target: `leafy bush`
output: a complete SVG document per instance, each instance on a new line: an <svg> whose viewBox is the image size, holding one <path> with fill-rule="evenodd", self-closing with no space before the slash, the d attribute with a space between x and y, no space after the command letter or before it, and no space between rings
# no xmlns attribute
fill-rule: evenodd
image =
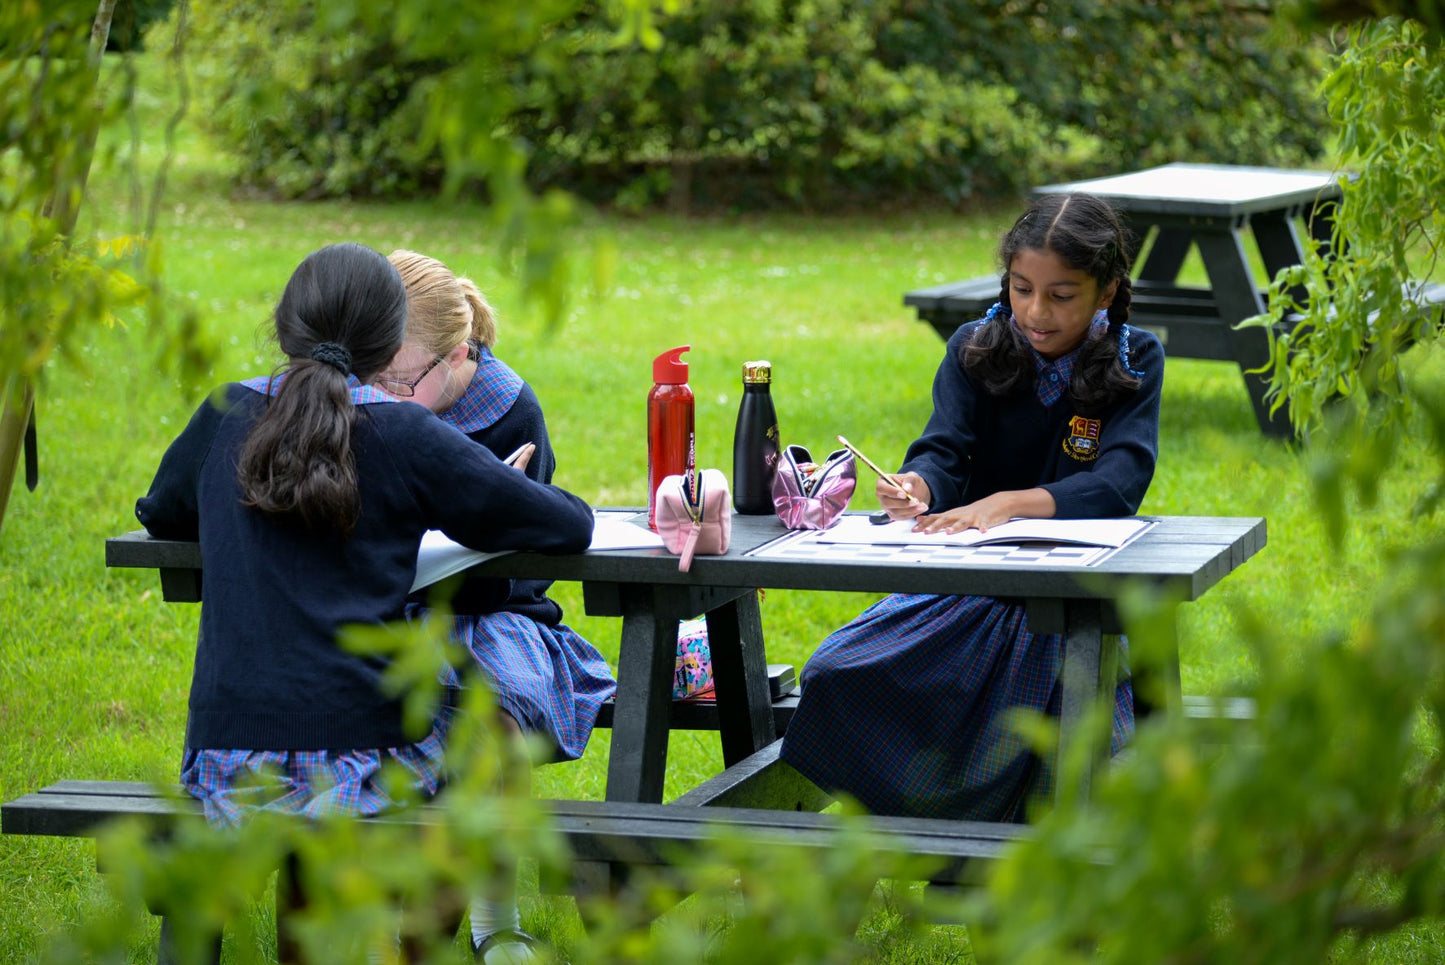
<svg viewBox="0 0 1445 965"><path fill-rule="evenodd" d="M579 39L570 67L511 127L535 144L533 177L606 201L622 188L636 204L666 195L673 207L735 205L859 203L899 195L940 194L956 202L980 189L1015 193L1050 169L1039 132L1047 127L1042 117L1007 88L916 63L890 67L879 58L875 38L900 11L897 3L862 4L846 0L818 0L787 4L754 0L730 4L699 4L663 24L664 45L654 54L603 44L586 21L573 28Z"/></svg>
<svg viewBox="0 0 1445 965"><path fill-rule="evenodd" d="M1123 4L1104 0L988 0L967 4L938 0L907 3L907 15L890 19L879 39L880 58L892 68L911 63L929 65L947 77L989 78L1008 85L1056 130L1082 129L1098 140L1098 148L1083 163L1110 173L1172 161L1260 164L1294 164L1321 154L1325 120L1315 92L1327 52L1312 39L1286 35L1265 0L1132 0Z"/></svg>
<svg viewBox="0 0 1445 965"><path fill-rule="evenodd" d="M1043 180L1182 159L1258 163L1299 162L1321 151L1319 113L1310 94L1321 60L1308 44L1271 45L1267 6L1234 0L1115 4L1086 0L1065 4L994 2L966 5L940 0L749 0L692 3L662 21L657 51L619 43L608 5L562 0L536 12L536 46L513 45L484 59L506 83L489 85L495 121L467 132L521 149L532 187L559 186L599 201L639 207L666 198L674 207L868 204L893 199L943 198L954 205L972 197L1017 193ZM401 23L320 13L302 5L229 0L197 13L198 46L207 50L212 126L241 162L244 182L287 197L414 194L436 188L443 165L422 106L436 82L472 54L461 45L436 45L423 57Z"/></svg>
<svg viewBox="0 0 1445 965"><path fill-rule="evenodd" d="M250 0L230 0L222 4L201 4L191 13L192 48L200 53L194 63L206 98L206 125L234 155L241 184L291 198L372 195L405 195L436 187L442 174L439 156L416 147L423 117L409 95L418 81L438 68L402 58L385 38L361 44L319 30L316 11L299 5Z"/></svg>

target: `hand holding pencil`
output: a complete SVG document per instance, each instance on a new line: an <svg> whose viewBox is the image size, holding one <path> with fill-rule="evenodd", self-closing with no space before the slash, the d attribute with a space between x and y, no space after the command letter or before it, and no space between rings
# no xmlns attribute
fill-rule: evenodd
<svg viewBox="0 0 1445 965"><path fill-rule="evenodd" d="M894 519L910 519L926 513L931 495L929 487L922 477L914 473L891 474L886 472L840 434L837 440L858 459L879 476L879 481L875 488L875 492L883 509Z"/></svg>

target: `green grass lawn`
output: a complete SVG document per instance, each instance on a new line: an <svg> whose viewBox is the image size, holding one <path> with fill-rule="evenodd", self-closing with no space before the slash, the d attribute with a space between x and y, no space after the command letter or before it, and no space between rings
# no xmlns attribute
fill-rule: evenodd
<svg viewBox="0 0 1445 965"><path fill-rule="evenodd" d="M270 307L299 259L322 244L350 239L387 251L404 245L436 256L475 279L501 312L498 352L531 381L545 409L560 464L555 481L596 505L636 505L645 502L645 406L653 355L689 343L700 463L729 470L742 362L767 357L774 365L773 393L784 441L826 452L840 432L884 463L896 465L925 420L943 342L900 303L905 290L990 271L995 238L1014 213L1012 205L966 216L945 212L840 217L762 216L705 219L592 217L574 233L579 253L606 239L618 253L610 293L596 298L579 286L558 328L548 330L498 263L488 214L472 203L276 203L228 198L217 161L187 127L161 217L169 285L195 302L224 351L209 383L268 372L277 357L265 339ZM155 573L105 569L103 539L137 527L132 511L163 451L200 400L152 362L152 340L138 325L119 324L83 334L77 363L51 365L39 393L40 487L32 494L17 485L0 538L0 800L67 778L174 780L180 756L198 607L162 603ZM1227 693L1252 672L1235 627L1244 611L1266 616L1283 642L1352 627L1367 612L1384 555L1412 538L1411 504L1421 493L1425 447L1408 442L1404 464L1384 479L1379 506L1353 514L1344 548L1329 545L1311 504L1307 456L1258 433L1238 370L1227 364L1177 359L1167 362L1159 468L1142 513L1268 517L1269 546L1179 618L1185 692ZM24 961L101 886L87 842L0 837L0 961ZM819 640L869 602L864 595L770 592L762 606L770 660L801 666ZM535 784L539 796L601 798L609 737L601 732L582 761L543 768ZM715 735L681 733L672 738L666 797L672 798L722 765ZM107 234L130 230L125 184L101 173L85 211L92 226ZM889 948L886 906L869 926L881 961L957 960L959 939L947 930L907 952ZM580 587L563 584L555 591L571 622L615 663L619 622L582 614ZM1438 936L1417 934L1379 961L1435 961L1442 951ZM1434 379L1445 379L1445 352L1412 354L1408 365Z"/></svg>

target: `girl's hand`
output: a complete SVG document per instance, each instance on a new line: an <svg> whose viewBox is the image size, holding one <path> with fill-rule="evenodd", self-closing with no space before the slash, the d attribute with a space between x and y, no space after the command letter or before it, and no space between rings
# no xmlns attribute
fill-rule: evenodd
<svg viewBox="0 0 1445 965"><path fill-rule="evenodd" d="M880 478L875 488L875 493L881 506L893 520L912 519L925 513L931 501L931 491L926 481L919 475L910 472L897 474L893 477L904 485L901 490L890 483Z"/></svg>
<svg viewBox="0 0 1445 965"><path fill-rule="evenodd" d="M503 462L521 471L525 471L536 448L534 443L528 442L507 457Z"/></svg>
<svg viewBox="0 0 1445 965"><path fill-rule="evenodd" d="M937 514L920 516L914 531L925 533L956 533L975 527L981 532L1015 517L1051 518L1054 514L1055 506L1052 495L1043 489L998 492L970 504Z"/></svg>

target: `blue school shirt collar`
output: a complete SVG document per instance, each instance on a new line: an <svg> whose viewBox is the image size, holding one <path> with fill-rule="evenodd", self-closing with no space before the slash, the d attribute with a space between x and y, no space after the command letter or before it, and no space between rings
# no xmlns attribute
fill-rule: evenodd
<svg viewBox="0 0 1445 965"><path fill-rule="evenodd" d="M363 385L354 374L347 374L347 381L353 405L396 402L401 401L372 385ZM240 384L263 395L275 396L288 373L283 372L273 376L263 376L242 380Z"/></svg>
<svg viewBox="0 0 1445 965"><path fill-rule="evenodd" d="M460 399L440 417L465 434L470 434L492 426L513 407L521 391L524 382L508 365L496 357L487 346L478 346L477 371Z"/></svg>
<svg viewBox="0 0 1445 965"><path fill-rule="evenodd" d="M1051 406L1060 400L1071 381L1073 369L1083 347L1083 342L1078 347L1054 360L1047 359L1030 346L1036 373L1036 394L1042 405ZM1106 310L1099 310L1093 317L1085 342L1103 337L1108 331L1108 319ZM1017 328L1012 312L1000 303L995 303L985 316L985 322L998 314L1003 314Z"/></svg>

